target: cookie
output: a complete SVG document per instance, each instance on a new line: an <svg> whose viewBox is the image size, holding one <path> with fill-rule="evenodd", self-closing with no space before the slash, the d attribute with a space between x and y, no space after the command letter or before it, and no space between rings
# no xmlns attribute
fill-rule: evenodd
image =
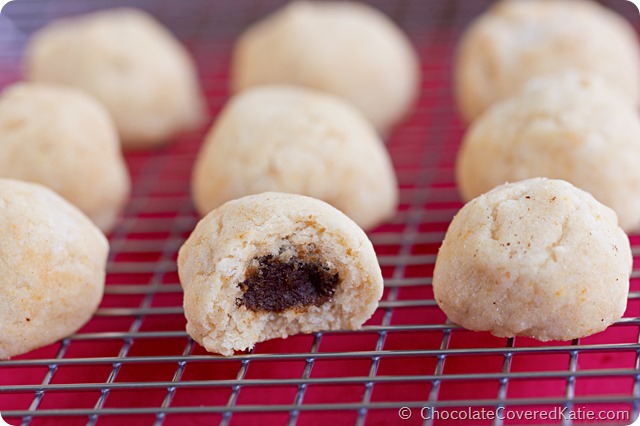
<svg viewBox="0 0 640 426"><path fill-rule="evenodd" d="M279 193L264 193L230 201L203 218L179 251L178 270L184 293L184 305L188 334L209 351L228 356L238 351L252 348L255 343L274 338L285 338L289 335L327 330L358 329L374 312L382 295L383 279L373 246L361 229L345 215L322 201L305 196Z"/></svg>
<svg viewBox="0 0 640 426"><path fill-rule="evenodd" d="M270 191L302 194L321 199L341 210L365 229L372 228L393 216L398 203L398 193L396 177L386 149L373 128L356 109L341 99L334 96L295 86L264 86L247 90L233 97L225 107L208 135L195 164L192 179L192 193L198 210L202 216L227 201L247 195Z"/></svg>
<svg viewBox="0 0 640 426"><path fill-rule="evenodd" d="M25 58L27 76L30 80L68 85L87 91L101 101L113 116L124 147L130 149L155 147L174 137L181 131L190 129L199 124L204 116L204 105L194 64L187 51L171 34L149 15L139 10L131 9L113 9L60 20L51 23L34 34L28 45Z"/></svg>
<svg viewBox="0 0 640 426"><path fill-rule="evenodd" d="M93 98L78 90L65 87L34 83L18 83L6 89L0 95L0 177L30 181L50 187L79 208L95 222L106 233L113 228L130 192L130 179L113 122L104 107Z"/></svg>
<svg viewBox="0 0 640 426"><path fill-rule="evenodd" d="M599 201L616 211L622 228L628 231L635 229L640 225L640 134L640 120L633 105L596 75L568 70L558 74L532 80L519 95L495 105L473 124L463 139L456 165L456 176L463 199L467 201L503 183L538 177L563 179L590 193Z"/></svg>
<svg viewBox="0 0 640 426"><path fill-rule="evenodd" d="M597 73L636 105L640 100L640 52L635 32L629 23L622 17L593 1L577 0L549 0L541 1L519 0L505 0L497 3L472 23L463 36L458 49L455 70L455 83L457 103L463 118L469 122L477 117L491 105L514 94L531 78L560 71L568 67L572 67Z"/></svg>
<svg viewBox="0 0 640 426"><path fill-rule="evenodd" d="M106 263L109 246L105 236L83 213L52 191L40 185L0 178L0 247L2 270L0 277L0 359L10 358L50 344L75 332L89 320L101 301L104 289Z"/></svg>
<svg viewBox="0 0 640 426"><path fill-rule="evenodd" d="M632 262L629 240L617 223L616 214L585 192L564 181L537 178L501 186L472 200L461 209L450 225L437 257L433 279L433 289L436 302L452 321L470 330L488 331L499 337L527 336L542 340L570 340L599 332L620 319L626 308Z"/></svg>
<svg viewBox="0 0 640 426"><path fill-rule="evenodd" d="M238 92L252 86L268 84L295 84L331 93L344 98L361 110L379 131L385 132L407 114L418 94L420 77L418 58L409 40L393 22L378 10L364 4L348 2L295 1L253 25L242 34L234 48L231 75L233 92Z"/></svg>

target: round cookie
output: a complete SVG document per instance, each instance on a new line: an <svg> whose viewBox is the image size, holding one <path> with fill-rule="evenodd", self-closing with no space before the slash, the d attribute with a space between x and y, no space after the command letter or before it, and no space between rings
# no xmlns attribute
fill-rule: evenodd
<svg viewBox="0 0 640 426"><path fill-rule="evenodd" d="M109 246L105 237L95 225L75 207L50 190L40 185L0 178L0 253L2 253L0 283L0 359L6 359L52 343L75 332L89 320L101 301L104 289L106 263Z"/></svg>
<svg viewBox="0 0 640 426"><path fill-rule="evenodd" d="M113 117L125 148L150 148L164 143L180 132L197 126L204 118L204 105L194 64L187 51L171 34L149 15L139 10L131 9L113 9L55 21L37 32L29 42L25 58L27 77L32 80L74 86L92 94L104 104Z"/></svg>
<svg viewBox="0 0 640 426"><path fill-rule="evenodd" d="M130 190L130 180L114 125L106 110L97 101L80 91L70 88L34 83L18 83L8 88L0 94L0 177L23 180L42 184L51 188L83 211L105 232L112 229L120 212L127 200Z"/></svg>
<svg viewBox="0 0 640 426"><path fill-rule="evenodd" d="M566 180L591 194L601 202L616 211L622 228L626 230L635 229L640 223L640 156L640 120L634 107L597 76L569 70L559 74L532 80L520 94L495 105L472 124L464 138L459 152L456 167L457 180L463 199L467 201L505 182L512 182L534 177L546 177Z"/></svg>
<svg viewBox="0 0 640 426"><path fill-rule="evenodd" d="M180 250L178 258L178 272L184 292L184 305L188 334L209 351L229 356L236 350L252 348L255 343L274 338L285 338L289 335L325 330L358 329L374 312L382 295L383 280L373 247L363 231L345 215L322 201L299 195L276 193L263 193L228 202L202 219Z"/></svg>
<svg viewBox="0 0 640 426"><path fill-rule="evenodd" d="M615 213L595 200L591 195L563 181L537 178L516 183L503 185L473 200L464 206L452 221L438 254L433 277L433 289L436 302L452 321L470 330L488 331L499 337L526 336L542 340L571 340L601 331L621 318L626 308L632 262L632 256L628 237L618 226Z"/></svg>
<svg viewBox="0 0 640 426"><path fill-rule="evenodd" d="M379 11L367 5L353 2L294 1L251 27L242 34L234 48L231 75L233 92L237 92L256 85L271 84L295 84L331 93L344 98L361 110L379 131L384 132L405 116L417 96L419 88L419 61L410 41L392 21Z"/></svg>
<svg viewBox="0 0 640 426"><path fill-rule="evenodd" d="M203 215L227 201L247 195L270 191L302 194L321 199L341 210L365 229L370 229L394 215L398 201L397 183L393 167L385 147L375 131L356 109L337 97L294 86L264 86L245 91L237 95L227 104L208 135L195 164L192 179L192 192L198 211Z"/></svg>
<svg viewBox="0 0 640 426"><path fill-rule="evenodd" d="M599 74L635 104L640 103L640 52L634 29L625 19L593 1L577 0L549 0L541 1L519 0L505 0L497 3L475 21L463 35L457 54L455 69L455 83L457 103L463 118L470 122L497 101L504 99L518 91L526 81L534 77L560 71L570 66Z"/></svg>

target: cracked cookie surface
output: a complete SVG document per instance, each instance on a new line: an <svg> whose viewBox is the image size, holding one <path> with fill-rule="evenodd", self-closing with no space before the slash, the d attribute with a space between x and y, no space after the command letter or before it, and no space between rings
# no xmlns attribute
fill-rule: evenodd
<svg viewBox="0 0 640 426"><path fill-rule="evenodd" d="M620 225L626 231L635 230L640 223L640 166L640 120L634 107L618 94L601 78L594 74L573 70L566 71L530 81L520 94L496 104L474 122L464 137L456 162L456 178L463 200L468 201L505 182L513 182L541 176L565 180L590 193L599 201L614 210L618 216Z"/></svg>
<svg viewBox="0 0 640 426"><path fill-rule="evenodd" d="M568 340L589 335L602 330L622 317L626 307L632 259L628 237L618 226L615 213L595 200L592 196L564 181L537 178L516 183L503 185L471 201L456 215L449 228L438 255L433 278L434 295L438 304L452 321L471 330L488 331L499 337L528 336L543 340Z"/></svg>
<svg viewBox="0 0 640 426"><path fill-rule="evenodd" d="M209 351L229 356L238 350L245 350L262 341L294 334L337 329L358 329L374 312L382 295L383 280L373 247L366 235L351 219L326 203L306 196L278 193L263 193L228 202L204 217L179 251L178 270L184 293L184 304L188 333Z"/></svg>
<svg viewBox="0 0 640 426"><path fill-rule="evenodd" d="M41 185L10 179L0 179L0 287L0 359L10 358L50 344L77 331L91 318L101 301L104 291L106 267L109 244L102 232L78 209L51 190Z"/></svg>

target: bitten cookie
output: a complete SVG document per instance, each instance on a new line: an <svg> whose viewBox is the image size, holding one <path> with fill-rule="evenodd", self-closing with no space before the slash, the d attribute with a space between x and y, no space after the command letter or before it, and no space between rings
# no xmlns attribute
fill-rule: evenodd
<svg viewBox="0 0 640 426"><path fill-rule="evenodd" d="M470 330L489 331L498 337L527 336L542 340L568 340L585 336L601 331L622 317L626 307L632 259L629 241L625 233L618 227L615 213L595 200L591 195L563 181L538 178L515 183L503 185L473 200L464 206L452 221L438 254L433 279L433 288L436 302L452 321Z"/></svg>
<svg viewBox="0 0 640 426"><path fill-rule="evenodd" d="M563 179L592 194L596 199L614 210L617 214L622 228L629 231L640 226L640 119L634 107L596 75L569 70L559 74L532 80L521 93L494 106L473 123L464 138L458 156L456 167L457 180L463 199L467 201L505 182L512 182L535 177L543 177Z"/></svg>
<svg viewBox="0 0 640 426"><path fill-rule="evenodd" d="M125 148L150 148L165 142L180 132L198 125L204 118L204 105L194 64L186 49L163 27L149 15L139 10L131 9L113 9L55 21L37 32L29 42L25 58L27 77L32 80L73 86L84 90L93 95L105 105L113 117Z"/></svg>
<svg viewBox="0 0 640 426"><path fill-rule="evenodd" d="M236 92L255 85L272 84L295 84L331 93L344 98L362 111L379 131L384 132L405 116L418 94L420 77L418 58L409 40L393 22L378 10L363 4L352 2L295 1L255 24L242 34L234 48L231 73L232 90Z"/></svg>
<svg viewBox="0 0 640 426"><path fill-rule="evenodd" d="M127 200L130 190L130 179L113 122L102 105L81 91L70 88L33 83L21 83L8 87L0 96L0 177L23 180L42 184L54 190L83 211L105 232L112 229L120 212Z"/></svg>
<svg viewBox="0 0 640 426"><path fill-rule="evenodd" d="M109 246L107 240L97 227L81 212L54 192L42 186L8 179L0 179L0 243L1 263L0 286L0 359L6 359L52 343L75 332L89 320L97 308L103 296L106 263Z"/></svg>
<svg viewBox="0 0 640 426"><path fill-rule="evenodd" d="M324 202L305 196L277 193L263 193L228 202L202 219L180 250L178 258L178 272L184 292L184 306L188 333L209 351L229 356L235 351L252 348L255 343L274 338L284 338L291 334L340 329L358 329L374 312L382 295L383 279L372 244L361 229L342 213Z"/></svg>
<svg viewBox="0 0 640 426"><path fill-rule="evenodd" d="M393 216L397 208L398 194L396 177L386 148L372 127L356 109L337 97L293 86L265 86L248 90L237 95L228 103L211 130L195 163L192 179L192 193L199 212L203 215L227 201L247 195L270 191L302 194L324 200L345 213L365 229L370 229Z"/></svg>
<svg viewBox="0 0 640 426"><path fill-rule="evenodd" d="M640 100L640 51L634 29L624 18L592 1L578 0L549 0L541 1L519 0L506 0L497 3L475 21L464 34L458 50L455 68L455 82L457 103L464 119L471 121L495 102L514 94L530 78L560 71L569 66L597 73L636 105Z"/></svg>

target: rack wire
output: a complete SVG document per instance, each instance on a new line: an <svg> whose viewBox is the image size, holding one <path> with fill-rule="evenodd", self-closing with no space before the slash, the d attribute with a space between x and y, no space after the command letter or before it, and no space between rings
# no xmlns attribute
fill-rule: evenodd
<svg viewBox="0 0 640 426"><path fill-rule="evenodd" d="M450 94L452 57L458 36L466 23L488 5L490 1L402 0L378 0L370 2L388 14L407 31L420 54L423 75L422 94L413 114L389 136L388 145L401 185L401 209L391 222L370 233L385 277L385 292L379 308L361 331L322 332L259 343L254 350L227 358L208 354L185 334L181 291L175 267L177 251L198 220L189 195L190 169L206 129L188 134L169 146L153 152L126 155L133 181L133 194L120 223L112 235L105 297L94 319L74 335L40 350L0 363L0 412L9 423L28 425L51 424L203 424L372 425L402 423L403 406L412 411L407 424L441 425L580 424L586 411L615 413L617 419L603 419L595 424L629 424L638 414L640 399L640 306L639 235L631 236L635 263L627 312L622 320L601 334L568 342L542 343L526 338L499 339L484 333L469 332L448 322L433 300L431 281L436 253L450 220L461 205L454 183L453 168L457 146L464 130L457 118ZM213 119L228 97L227 89L229 57L234 38L249 24L285 2L277 0L191 1L21 0L7 4L0 22L0 85L20 78L20 59L25 37L53 18L109 7L131 5L148 10L164 23L194 52ZM638 24L638 13L624 0L604 2ZM515 417L527 412L564 413L561 417L529 420ZM484 410L500 414L493 419L463 418Z"/></svg>

